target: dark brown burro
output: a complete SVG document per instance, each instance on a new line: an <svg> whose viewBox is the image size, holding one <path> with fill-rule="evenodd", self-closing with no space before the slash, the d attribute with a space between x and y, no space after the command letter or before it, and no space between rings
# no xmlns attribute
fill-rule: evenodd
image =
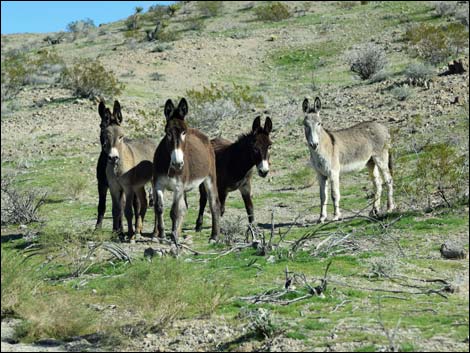
<svg viewBox="0 0 470 353"><path fill-rule="evenodd" d="M101 118L100 127L100 141L101 149L96 168L96 174L98 189L99 200L97 212L98 211L95 229L99 229L102 227L102 223L106 209L106 200L109 187L108 181L106 175L106 171L108 156L104 149L105 143L105 136L106 128L111 124L120 124L122 120L122 115L116 110L117 106L114 107L114 111L112 114L102 101L100 103L98 109ZM133 205L135 214L137 214L137 199L134 197ZM122 219L121 217L119 228L122 229Z"/></svg>
<svg viewBox="0 0 470 353"><path fill-rule="evenodd" d="M188 103L183 97L176 108L171 100L167 100L164 110L166 119L165 136L160 143L154 155L154 170L153 177L155 208L155 225L153 238L158 237L162 240L165 236L163 218L163 193L165 189L173 191L173 201L170 214L172 222L172 240L177 244L185 212L187 207L184 198L185 192L203 184L207 190L212 216L212 229L210 241L217 241L220 229L219 223L220 213L220 208L217 187L215 160L215 155L208 137L198 130L188 127L185 121L185 117L188 112Z"/></svg>
<svg viewBox="0 0 470 353"><path fill-rule="evenodd" d="M122 235L122 205L125 201L125 208L124 212L128 225L128 235L130 242L134 241L134 231L132 222L133 216L132 204L135 196L137 195L135 231L138 235L142 232L144 219L147 207L147 199L144 185L152 179L153 163L153 157L157 144L154 140L148 138L135 140L126 139L124 130L121 126L122 118L121 110L119 102L115 101L112 116L109 110L105 108L104 113L110 121L104 132L104 144L103 149L107 156L106 176L111 193L113 206L113 230Z"/></svg>
<svg viewBox="0 0 470 353"><path fill-rule="evenodd" d="M269 150L272 144L269 136L272 130L272 120L267 116L264 127L261 126L261 120L259 116L254 119L251 132L242 135L234 142L221 138L216 138L211 141L216 157L217 184L222 216L225 210L225 202L228 193L238 189L242 196L248 217L250 223L254 222L254 214L251 191L251 182L253 171L255 165L261 177L266 177L269 171ZM204 210L207 202L207 194L204 185L200 185L200 203L199 214L196 225L196 231L202 230Z"/></svg>

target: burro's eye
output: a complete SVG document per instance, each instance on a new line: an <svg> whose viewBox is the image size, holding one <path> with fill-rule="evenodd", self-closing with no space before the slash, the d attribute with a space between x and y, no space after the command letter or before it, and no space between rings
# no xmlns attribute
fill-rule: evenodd
<svg viewBox="0 0 470 353"><path fill-rule="evenodd" d="M122 135L118 137L120 138L119 139L120 141L123 140L124 136Z"/></svg>
<svg viewBox="0 0 470 353"><path fill-rule="evenodd" d="M269 151L272 147L272 145L268 145L268 149Z"/></svg>
<svg viewBox="0 0 470 353"><path fill-rule="evenodd" d="M184 136L186 135L186 131L182 131L181 136L185 137Z"/></svg>

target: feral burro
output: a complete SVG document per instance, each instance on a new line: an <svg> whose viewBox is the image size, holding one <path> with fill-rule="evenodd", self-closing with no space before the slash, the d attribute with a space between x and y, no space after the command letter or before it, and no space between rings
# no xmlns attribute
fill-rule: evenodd
<svg viewBox="0 0 470 353"><path fill-rule="evenodd" d="M109 109L105 108L104 113L110 121L104 132L104 144L103 149L108 157L106 171L106 175L111 193L112 198L113 230L122 235L122 205L125 204L124 212L128 225L128 237L131 242L135 241L135 233L141 234L143 227L143 222L147 208L147 200L145 188L145 184L151 181L153 168L153 156L157 145L156 141L149 139L140 139L132 140L125 137L125 131L121 126L122 116L119 102L116 101L113 110L113 114L110 113ZM133 200L136 195L136 205L135 209L136 215L135 228L135 232L132 224L133 216Z"/></svg>
<svg viewBox="0 0 470 353"><path fill-rule="evenodd" d="M269 153L272 143L270 139L270 134L272 130L272 120L267 116L264 127L262 127L259 115L254 121L250 132L242 135L234 142L221 138L216 138L211 141L216 156L217 182L218 191L221 207L221 215L223 215L225 210L225 201L228 193L238 189L242 196L248 216L249 222L253 224L254 218L254 213L251 192L251 182L254 166L262 178L266 177L269 171ZM207 194L204 185L200 185L200 203L199 214L196 225L196 231L201 231L203 223L203 215L207 200Z"/></svg>
<svg viewBox="0 0 470 353"><path fill-rule="evenodd" d="M162 240L165 236L163 218L163 190L173 190L173 202L170 214L172 222L172 240L177 244L187 206L185 200L185 192L203 184L208 193L212 218L212 230L210 241L215 241L219 234L220 228L219 224L220 212L220 207L218 195L214 152L208 137L198 130L188 127L185 118L188 112L188 103L183 97L175 109L172 100L167 100L164 110L166 120L165 135L155 151L153 181L155 197L155 226L153 238L157 236Z"/></svg>
<svg viewBox="0 0 470 353"><path fill-rule="evenodd" d="M317 96L314 103L311 107L307 98L303 101L304 123L304 130L311 157L311 163L316 172L320 186L321 211L319 222L324 222L327 217L327 181L331 181L331 194L334 206L334 220L340 219L341 215L339 207L340 195L339 186L339 178L341 173L359 170L367 166L375 187L373 207L371 214L376 215L380 210L380 198L382 190L382 175L387 185L388 191L388 200L387 207L388 211L394 210L393 193L393 184L391 164L391 156L389 152L391 140L387 127L376 122L364 122L345 129L333 131L324 129L319 114L321 106L320 100Z"/></svg>

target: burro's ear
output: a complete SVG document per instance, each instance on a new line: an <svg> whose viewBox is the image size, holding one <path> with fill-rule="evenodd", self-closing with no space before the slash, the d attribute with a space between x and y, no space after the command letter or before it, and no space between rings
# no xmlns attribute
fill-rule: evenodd
<svg viewBox="0 0 470 353"><path fill-rule="evenodd" d="M305 98L302 104L302 108L304 113L308 113L309 109L309 102L308 98Z"/></svg>
<svg viewBox="0 0 470 353"><path fill-rule="evenodd" d="M179 103L178 108L179 115L181 119L184 119L185 117L188 113L188 104L185 98L182 98Z"/></svg>
<svg viewBox="0 0 470 353"><path fill-rule="evenodd" d="M168 99L165 104L164 113L167 120L170 119L171 116L175 108L174 107L173 103L171 99Z"/></svg>
<svg viewBox="0 0 470 353"><path fill-rule="evenodd" d="M257 132L261 127L261 118L262 117L258 116L254 119L252 127L252 132Z"/></svg>
<svg viewBox="0 0 470 353"><path fill-rule="evenodd" d="M313 111L316 113L319 113L321 109L321 102L319 97L316 97L314 103Z"/></svg>
<svg viewBox="0 0 470 353"><path fill-rule="evenodd" d="M267 117L265 121L264 130L268 136L271 132L272 130L272 121L270 117Z"/></svg>
<svg viewBox="0 0 470 353"><path fill-rule="evenodd" d="M102 120L106 120L106 118L107 118L105 114L106 112L106 107L103 101L100 101L98 108L98 111L100 116Z"/></svg>
<svg viewBox="0 0 470 353"><path fill-rule="evenodd" d="M117 123L120 125L123 119L121 111L121 107L119 102L116 100L115 100L113 108L113 116Z"/></svg>

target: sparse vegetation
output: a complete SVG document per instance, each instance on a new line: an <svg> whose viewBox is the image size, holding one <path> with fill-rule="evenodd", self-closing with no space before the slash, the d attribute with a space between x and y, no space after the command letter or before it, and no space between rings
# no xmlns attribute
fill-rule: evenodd
<svg viewBox="0 0 470 353"><path fill-rule="evenodd" d="M2 176L1 183L1 222L2 226L12 224L27 224L40 221L39 210L46 200L46 193L34 190L19 191L14 185L12 176Z"/></svg>
<svg viewBox="0 0 470 353"><path fill-rule="evenodd" d="M412 89L408 86L406 85L402 85L404 86L399 86L395 87L391 90L391 94L398 100L400 101L404 101L408 99L412 94L413 93Z"/></svg>
<svg viewBox="0 0 470 353"><path fill-rule="evenodd" d="M417 56L432 64L438 64L444 62L453 54L458 54L460 50L468 45L468 32L463 24L453 23L445 27L423 24L408 29L405 35L405 39L411 42L416 52Z"/></svg>
<svg viewBox="0 0 470 353"><path fill-rule="evenodd" d="M434 75L434 70L429 66L422 63L412 63L406 68L405 74L410 83L416 85L420 86L424 86L428 80L429 81Z"/></svg>
<svg viewBox="0 0 470 353"><path fill-rule="evenodd" d="M438 1L434 3L434 7L437 15L442 17L449 16L453 16L455 13L457 5L455 1Z"/></svg>
<svg viewBox="0 0 470 353"><path fill-rule="evenodd" d="M75 40L81 36L86 36L92 30L96 28L96 27L93 20L89 18L88 18L84 20L79 20L71 22L67 25L67 31L71 32L73 40Z"/></svg>
<svg viewBox="0 0 470 353"><path fill-rule="evenodd" d="M385 68L387 61L386 55L383 49L376 45L371 43L368 43L357 48L347 53L346 60L349 66L351 71L357 74L362 80L366 80L370 78Z"/></svg>
<svg viewBox="0 0 470 353"><path fill-rule="evenodd" d="M283 3L279 2L274 2L256 7L254 11L256 16L258 20L265 21L282 21L292 16L288 7L288 6Z"/></svg>
<svg viewBox="0 0 470 353"><path fill-rule="evenodd" d="M460 153L452 145L440 143L432 145L425 146L422 152L418 154L415 166L411 176L413 182L407 182L403 187L412 199L410 201L417 205L424 207L432 208L441 205L449 207L453 206L458 202L464 202L468 203L468 185L469 178L468 169L465 165L465 154Z"/></svg>
<svg viewBox="0 0 470 353"><path fill-rule="evenodd" d="M214 17L218 15L219 15L222 10L223 6L223 1L197 1L197 7L199 12L200 12L203 17Z"/></svg>
<svg viewBox="0 0 470 353"><path fill-rule="evenodd" d="M102 96L114 96L119 95L124 86L123 84L118 81L113 72L105 69L102 65L99 60L79 59L74 65L66 68L62 75L62 81L65 88L71 89L74 96L85 98L90 98Z"/></svg>

